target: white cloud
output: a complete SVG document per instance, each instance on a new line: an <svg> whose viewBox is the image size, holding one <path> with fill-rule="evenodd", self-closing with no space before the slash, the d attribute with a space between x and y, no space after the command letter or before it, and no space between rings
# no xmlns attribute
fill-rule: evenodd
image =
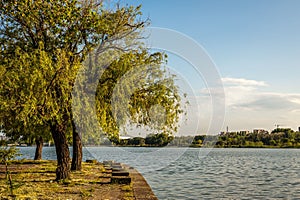
<svg viewBox="0 0 300 200"><path fill-rule="evenodd" d="M263 81L252 80L241 78L235 78L225 77L227 78L222 78L222 81L224 85L232 85L245 86L249 87L250 86L269 86Z"/></svg>
<svg viewBox="0 0 300 200"><path fill-rule="evenodd" d="M228 77L226 78L222 78L223 84L223 90L225 94L225 98L227 109L233 109L237 108L240 109L244 108L249 110L258 108L261 109L292 109L296 107L298 110L300 103L300 94L294 94L265 92L269 88L267 83L263 81L245 79L243 78L232 78ZM202 98L213 95L218 96L221 90L220 88L214 89L205 88L200 91Z"/></svg>
<svg viewBox="0 0 300 200"><path fill-rule="evenodd" d="M300 94L296 93L272 92L268 92L272 88L266 82L262 81L243 79L245 78L227 78L229 77L221 79L223 80L226 103L226 120L225 125L230 127L235 130L241 130L246 129L251 130L258 127L265 128L270 130L274 128L274 124L278 123L295 128L299 126L297 119L300 119ZM201 94L199 98L202 107L205 111L205 105L211 104L211 100L210 95L219 95L219 90L206 89L200 91Z"/></svg>

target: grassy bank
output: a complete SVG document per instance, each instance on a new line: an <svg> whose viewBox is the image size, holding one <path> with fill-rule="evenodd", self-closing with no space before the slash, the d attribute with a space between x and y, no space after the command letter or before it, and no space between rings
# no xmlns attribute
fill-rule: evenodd
<svg viewBox="0 0 300 200"><path fill-rule="evenodd" d="M11 161L9 166L13 189L12 187L13 196L11 193L10 185L6 176L5 169L5 165L0 165L0 189L1 199L63 199L61 200L70 199L120 199L129 200L134 199L132 184L128 185L122 184L110 184L109 173L100 162L99 164L92 163L83 163L82 171L78 172L72 172L70 180L58 182L54 181L55 177L56 161L40 161L22 160L20 161Z"/></svg>

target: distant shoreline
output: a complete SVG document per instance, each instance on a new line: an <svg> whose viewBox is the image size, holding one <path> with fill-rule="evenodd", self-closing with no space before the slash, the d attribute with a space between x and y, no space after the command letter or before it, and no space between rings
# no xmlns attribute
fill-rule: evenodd
<svg viewBox="0 0 300 200"><path fill-rule="evenodd" d="M93 147L100 147L107 148L111 147L126 148L190 148L194 149L201 148L205 148L228 149L255 149L253 148L262 149L300 149L300 147L293 147L287 146L287 147L269 146L240 146L242 147L236 146L227 147L213 146L172 146L166 146L162 147L152 146L118 146L110 145L112 146L102 145L87 145L89 146L84 146L84 148ZM19 148L35 147L37 146L34 145L30 146L15 146ZM47 147L55 148L55 146L43 146L43 148L49 148ZM69 147L72 148L72 146Z"/></svg>

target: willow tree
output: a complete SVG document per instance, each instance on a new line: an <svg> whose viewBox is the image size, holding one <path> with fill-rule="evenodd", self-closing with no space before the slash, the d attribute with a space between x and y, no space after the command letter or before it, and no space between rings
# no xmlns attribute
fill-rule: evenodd
<svg viewBox="0 0 300 200"><path fill-rule="evenodd" d="M74 100L73 108L75 108L76 124L78 128L82 133L81 138L84 143L97 142L105 136L114 143L119 143L119 138L120 134L126 134L131 130L127 128L142 128L145 130L166 135L170 135L177 131L180 114L183 112L182 101L178 88L174 81L174 76L167 71L165 66L166 62L166 55L161 52L152 52L141 46L134 50L117 55L117 59L108 60L104 57L100 56L95 52L89 56L90 58L85 64L85 69L76 77L79 79L74 90ZM114 50L110 55L117 54ZM100 69L100 73L96 71Z"/></svg>
<svg viewBox="0 0 300 200"><path fill-rule="evenodd" d="M26 0L0 1L0 55L1 75L5 77L9 86L5 86L5 82L1 82L1 113L9 114L8 110L15 110L17 114L15 118L26 123L31 119L39 124L46 124L50 126L51 133L55 143L58 164L56 174L56 180L68 178L70 169L68 144L66 136L68 127L72 121L71 94L76 74L87 54L94 46L103 52L110 48L116 48L113 43L125 37L144 26L145 22L139 20L140 12L138 7L118 7L112 10L104 9L101 3L90 1L64 0L36 0L32 1ZM76 153L77 148L80 144L80 135L73 129L75 153L72 159L81 160Z"/></svg>
<svg viewBox="0 0 300 200"><path fill-rule="evenodd" d="M57 175L67 175L68 171L63 169L68 169L69 161L69 154L67 136L67 132L70 122L68 106L71 102L70 95L72 88L70 84L75 78L76 74L74 65L71 67L68 63L68 57L65 52L61 51L56 52L57 60L53 61L47 53L41 48L34 51L29 54L17 48L15 52L15 56L8 57L4 60L4 64L0 65L2 70L1 89L1 117L11 121L18 121L23 127L34 126L49 126L53 138L55 143L58 164ZM16 113L16 115L11 115L11 113Z"/></svg>
<svg viewBox="0 0 300 200"><path fill-rule="evenodd" d="M140 49L136 51L124 54L118 59L112 62L105 70L99 80L96 95L96 110L99 124L103 132L113 141L118 140L121 132L128 133L124 130L129 126L142 127L153 131L171 134L177 131L180 114L183 112L181 105L181 98L179 94L178 87L174 82L174 76L168 73L164 66L166 63L166 55L160 52L152 53L145 49Z"/></svg>

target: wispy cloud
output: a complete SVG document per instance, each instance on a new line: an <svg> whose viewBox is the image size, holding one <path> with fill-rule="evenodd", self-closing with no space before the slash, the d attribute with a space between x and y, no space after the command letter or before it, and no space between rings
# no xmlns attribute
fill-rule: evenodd
<svg viewBox="0 0 300 200"><path fill-rule="evenodd" d="M237 109L268 110L282 110L291 111L300 108L300 94L279 93L269 92L265 92L268 88L268 84L263 81L251 80L240 78L223 78L225 95L226 95L226 100L227 104L226 105L233 109ZM264 88L264 90L260 89Z"/></svg>
<svg viewBox="0 0 300 200"><path fill-rule="evenodd" d="M232 85L237 86L235 85L242 86L248 86L246 87L253 86L268 86L268 84L267 84L263 81L252 80L241 78L235 78L225 77L227 78L222 78L223 84L226 85Z"/></svg>
<svg viewBox="0 0 300 200"><path fill-rule="evenodd" d="M234 127L237 129L242 129L247 128L250 130L255 127L263 127L272 129L275 123L282 123L292 127L297 127L297 121L300 117L300 94L296 93L273 92L268 91L273 86L269 86L265 81L252 80L241 78L234 78L228 77L222 79L224 87L226 107L226 124ZM212 95L219 95L219 92L213 93L219 90L205 89L201 90L201 94L199 98L203 109L206 109L205 105L211 104L209 96Z"/></svg>
<svg viewBox="0 0 300 200"><path fill-rule="evenodd" d="M291 100L291 96L296 96L293 94L286 94L266 93L257 93L251 102L244 102L236 103L235 106L237 108L246 108L254 110L271 110L284 111L288 112L289 111L298 110L300 107L300 95L297 100L298 101L293 101Z"/></svg>

